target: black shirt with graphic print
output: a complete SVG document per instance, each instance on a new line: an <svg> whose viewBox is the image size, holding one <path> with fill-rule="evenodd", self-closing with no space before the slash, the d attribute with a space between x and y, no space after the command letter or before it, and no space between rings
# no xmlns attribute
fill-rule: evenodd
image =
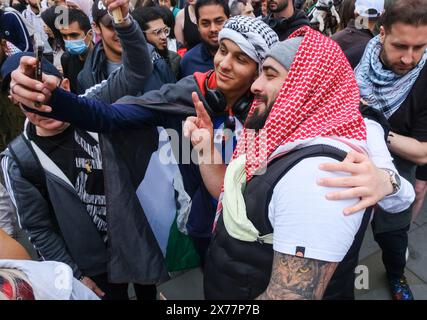
<svg viewBox="0 0 427 320"><path fill-rule="evenodd" d="M87 211L105 242L107 241L106 203L104 188L104 182L101 153L99 143L89 134L85 131L75 128L71 126L62 132L54 136L47 137L37 136L35 126L31 125L28 131L29 138L34 141L37 145L56 165L65 175L74 187L78 195L82 202L86 207Z"/></svg>
<svg viewBox="0 0 427 320"><path fill-rule="evenodd" d="M427 142L427 66L427 62L421 71L408 96L399 108L393 114L389 119L392 131L401 135L411 137L421 142Z"/></svg>

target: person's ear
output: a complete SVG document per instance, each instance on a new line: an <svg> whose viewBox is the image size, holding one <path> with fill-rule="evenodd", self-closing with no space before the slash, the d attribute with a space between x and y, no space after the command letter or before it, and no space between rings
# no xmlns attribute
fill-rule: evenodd
<svg viewBox="0 0 427 320"><path fill-rule="evenodd" d="M61 88L67 91L70 91L70 82L68 78L63 78L63 79L60 86Z"/></svg>
<svg viewBox="0 0 427 320"><path fill-rule="evenodd" d="M382 45L384 45L386 32L384 26L381 26L380 29L380 41Z"/></svg>

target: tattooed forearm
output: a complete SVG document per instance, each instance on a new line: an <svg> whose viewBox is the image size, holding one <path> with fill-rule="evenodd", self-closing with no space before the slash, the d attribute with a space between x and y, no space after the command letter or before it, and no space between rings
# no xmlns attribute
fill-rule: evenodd
<svg viewBox="0 0 427 320"><path fill-rule="evenodd" d="M258 299L283 299L290 300L313 299L321 299L328 284L336 268L337 263L333 263L310 259L302 258L275 252L274 256L272 272L270 282L265 292L258 297Z"/></svg>

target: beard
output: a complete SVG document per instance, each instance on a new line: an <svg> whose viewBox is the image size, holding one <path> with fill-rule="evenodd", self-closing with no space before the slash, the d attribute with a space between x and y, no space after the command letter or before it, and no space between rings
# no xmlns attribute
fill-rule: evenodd
<svg viewBox="0 0 427 320"><path fill-rule="evenodd" d="M167 59L169 56L169 52L168 48L167 48L160 50L161 49L157 49L157 51L163 58Z"/></svg>
<svg viewBox="0 0 427 320"><path fill-rule="evenodd" d="M203 38L202 40L206 47L209 52L214 56L216 53L219 47L219 43L218 43L214 45L211 45L213 44L209 42L204 40Z"/></svg>
<svg viewBox="0 0 427 320"><path fill-rule="evenodd" d="M264 126L272 108L274 104L274 100L272 103L268 104L268 97L266 96L256 96L255 98L256 104L264 104L264 106L266 106L263 110L258 106L255 110L253 114L247 118L244 124L245 129L250 129L258 131L262 129Z"/></svg>
<svg viewBox="0 0 427 320"><path fill-rule="evenodd" d="M12 8L13 8L18 11L22 13L26 8L26 4L21 3L17 3L13 5L12 4Z"/></svg>
<svg viewBox="0 0 427 320"><path fill-rule="evenodd" d="M383 47L380 53L380 57L381 61L386 68L392 71L396 74L400 76L404 76L405 75L415 68L418 63L414 63L410 65L407 70L406 67L408 66L403 66L400 64L395 63L393 64L388 57L387 52L386 52ZM398 66L404 67L405 69L399 69Z"/></svg>
<svg viewBox="0 0 427 320"><path fill-rule="evenodd" d="M288 7L289 3L289 0L273 0L273 1L269 1L268 7L271 12L274 13L280 12ZM270 5L271 2L273 2L275 3L277 7L274 9L271 8Z"/></svg>

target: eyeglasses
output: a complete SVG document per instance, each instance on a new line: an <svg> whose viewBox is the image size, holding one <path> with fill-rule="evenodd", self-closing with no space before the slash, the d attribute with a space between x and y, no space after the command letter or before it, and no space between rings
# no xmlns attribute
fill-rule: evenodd
<svg viewBox="0 0 427 320"><path fill-rule="evenodd" d="M163 27L165 28L161 28L150 31L145 31L145 33L151 33L155 35L156 37L160 37L163 33L167 38L169 36L170 32L170 28L168 27Z"/></svg>

